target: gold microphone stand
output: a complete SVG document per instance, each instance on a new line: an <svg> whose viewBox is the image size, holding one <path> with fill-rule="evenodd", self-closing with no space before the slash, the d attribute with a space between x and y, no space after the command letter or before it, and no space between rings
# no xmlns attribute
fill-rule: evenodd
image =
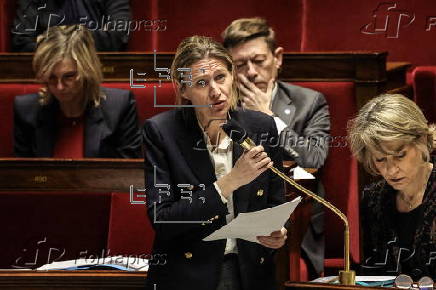
<svg viewBox="0 0 436 290"><path fill-rule="evenodd" d="M345 285L355 285L355 271L350 270L350 240L349 225L347 217L336 207L329 202L307 189L300 185L283 173L274 167L269 168L284 180L299 190L303 192L317 201L332 211L339 216L344 223L345 228L344 233L344 250L345 266L344 270L339 271L339 278L340 284ZM240 144L244 149L248 150L257 145L248 137Z"/></svg>

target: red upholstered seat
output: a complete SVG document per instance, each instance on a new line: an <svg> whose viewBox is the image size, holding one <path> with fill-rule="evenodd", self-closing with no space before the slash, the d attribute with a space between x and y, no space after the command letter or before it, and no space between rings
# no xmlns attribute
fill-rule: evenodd
<svg viewBox="0 0 436 290"><path fill-rule="evenodd" d="M432 52L436 42L434 35L436 31L436 7L433 0L413 1L404 0L390 1L369 0L364 1L330 0L323 1L313 0L303 0L304 12L301 41L301 51L375 50L389 52L388 61L408 61L415 65L421 65L436 64L436 55Z"/></svg>
<svg viewBox="0 0 436 290"><path fill-rule="evenodd" d="M330 110L331 126L331 133L332 139L327 160L322 171L322 181L324 185L326 193L326 199L338 207L348 218L350 226L351 242L350 247L352 262L360 262L359 233L359 203L358 180L357 164L356 160L352 158L346 140L346 130L347 122L350 118L354 117L357 111L357 107L354 94L354 84L350 82L299 82L294 84L308 87L321 92L325 95ZM330 211L326 210L325 232L326 234L326 252L325 262L326 272L330 268L338 268L343 267L343 231L344 227L342 221Z"/></svg>
<svg viewBox="0 0 436 290"><path fill-rule="evenodd" d="M436 123L436 66L417 66L411 73L411 78L414 91L414 100L421 109L430 123Z"/></svg>
<svg viewBox="0 0 436 290"><path fill-rule="evenodd" d="M136 204L130 202L130 195L127 193L112 193L112 199L109 226L109 231L107 243L107 249L110 249L111 253L115 255L135 255L138 257L143 254L146 259L146 255L151 253L154 237L154 231L149 220L145 204ZM141 198L141 202L146 199Z"/></svg>
<svg viewBox="0 0 436 290"><path fill-rule="evenodd" d="M175 105L175 92L172 83L161 83L161 85L157 82L138 83L138 85L145 85L145 88L135 88L131 89L129 83L125 82L121 83L104 83L103 86L107 87L124 89L132 91L135 97L137 104L137 110L139 122L142 125L146 119L150 118L155 115L162 112L172 109L172 107L157 107L164 105ZM154 94L154 87L156 87L156 105L155 107Z"/></svg>
<svg viewBox="0 0 436 290"><path fill-rule="evenodd" d="M11 33L11 29L13 24L13 20L15 16L15 1L11 0L0 0L0 52L5 52L10 51Z"/></svg>
<svg viewBox="0 0 436 290"><path fill-rule="evenodd" d="M25 93L25 86L22 84L0 84L0 123L2 124L2 128L0 131L0 157L13 157L13 103L15 95L21 95Z"/></svg>

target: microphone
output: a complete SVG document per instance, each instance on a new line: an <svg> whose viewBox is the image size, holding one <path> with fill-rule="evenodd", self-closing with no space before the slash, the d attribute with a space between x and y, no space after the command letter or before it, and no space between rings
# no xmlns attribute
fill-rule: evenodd
<svg viewBox="0 0 436 290"><path fill-rule="evenodd" d="M344 230L344 252L345 266L343 271L339 271L339 280L342 285L355 285L355 271L350 270L350 254L349 250L350 246L349 225L347 217L336 207L332 204L316 194L297 183L275 167L271 167L270 169L285 181L304 193L317 201L332 211L344 222L345 229ZM257 145L248 137L245 129L233 118L232 118L221 126L224 132L235 142L247 150L249 150Z"/></svg>

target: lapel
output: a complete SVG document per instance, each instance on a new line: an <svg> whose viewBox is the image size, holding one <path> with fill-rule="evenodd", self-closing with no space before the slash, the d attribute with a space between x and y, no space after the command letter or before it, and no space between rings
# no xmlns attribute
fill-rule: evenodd
<svg viewBox="0 0 436 290"><path fill-rule="evenodd" d="M59 110L59 105L57 101L53 99L48 105L41 106L38 114L36 127L35 134L35 144L33 144L34 148L35 156L42 157L49 157L53 156L53 152L57 133L56 120L56 114Z"/></svg>
<svg viewBox="0 0 436 290"><path fill-rule="evenodd" d="M293 123L295 118L296 109L289 91L284 86L284 85L277 81L278 88L277 93L273 101L272 106L272 111L282 120L291 127L293 127Z"/></svg>
<svg viewBox="0 0 436 290"><path fill-rule="evenodd" d="M178 130L178 134L176 141L188 165L196 178L198 183L210 184L216 181L216 176L206 145L193 108L181 108L182 119L181 130ZM198 184L191 184L195 186Z"/></svg>
<svg viewBox="0 0 436 290"><path fill-rule="evenodd" d="M111 130L107 127L101 107L102 105L96 107L90 104L87 109L85 113L86 114L85 129L84 136L85 134L85 157L96 157L100 156L101 150L101 142L107 137L111 134Z"/></svg>

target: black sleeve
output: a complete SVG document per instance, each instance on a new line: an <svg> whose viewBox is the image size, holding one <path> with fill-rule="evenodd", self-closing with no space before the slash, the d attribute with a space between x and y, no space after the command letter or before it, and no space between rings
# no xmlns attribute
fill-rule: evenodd
<svg viewBox="0 0 436 290"><path fill-rule="evenodd" d="M14 153L16 157L35 157L32 151L32 136L34 129L23 119L22 115L24 112L18 108L18 103L15 97L14 104Z"/></svg>
<svg viewBox="0 0 436 290"><path fill-rule="evenodd" d="M330 118L328 105L324 97L321 93L318 93L312 106L308 122L302 135L300 135L291 128L287 126L281 133L281 138L285 138L284 146L283 148L286 154L294 158L299 166L306 168L319 168L323 166L328 154L329 144Z"/></svg>
<svg viewBox="0 0 436 290"><path fill-rule="evenodd" d="M204 189L192 189L191 202L187 199L182 199L180 190L177 186L177 182L171 173L171 169L179 169L175 160L167 160L167 156L166 152L168 144L163 138L158 128L158 125L151 120L147 120L144 126L143 138L145 149L145 176L146 200L149 216L158 237L163 240L170 241L178 237L185 235L189 232L198 230L201 226L199 223L188 223L185 221L206 221L217 215L224 217L227 213L227 207L222 201L213 184L206 184ZM210 233L219 228L214 226L208 227ZM181 158L180 162L184 163Z"/></svg>
<svg viewBox="0 0 436 290"><path fill-rule="evenodd" d="M269 176L269 192L271 193L268 197L268 207L273 207L281 204L285 202L285 185L283 179L271 170L268 170ZM273 162L273 166L282 172L283 172L283 161L282 150L277 146L270 146L270 152L269 157ZM273 140L277 140L278 136L277 134L277 130L275 122L273 118L271 118L270 134L271 134Z"/></svg>
<svg viewBox="0 0 436 290"><path fill-rule="evenodd" d="M134 29L134 25L130 26L131 15L130 11L129 0L108 0L105 4L105 11L101 14L104 16L110 16L111 25L110 23L107 28L97 29L93 31L97 51L118 51L123 50L126 48L128 41L130 32L129 27Z"/></svg>
<svg viewBox="0 0 436 290"><path fill-rule="evenodd" d="M127 108L122 114L117 131L117 142L118 142L116 150L119 157L124 158L141 158L142 156L141 149L142 151L142 146L141 137L138 125L136 105L136 102L134 98L133 93L129 91L129 95Z"/></svg>
<svg viewBox="0 0 436 290"><path fill-rule="evenodd" d="M371 198L371 194L369 189L364 189L362 195L360 206L360 212L361 232L362 238L361 236L363 255L359 271L358 271L360 275L380 275L380 273L384 273L384 266L376 263L379 259L379 256L375 250L376 245L374 245L373 240L372 234L375 233L371 231L371 227L378 227L379 225L375 224L375 218L374 220L375 213L371 209L369 205Z"/></svg>

